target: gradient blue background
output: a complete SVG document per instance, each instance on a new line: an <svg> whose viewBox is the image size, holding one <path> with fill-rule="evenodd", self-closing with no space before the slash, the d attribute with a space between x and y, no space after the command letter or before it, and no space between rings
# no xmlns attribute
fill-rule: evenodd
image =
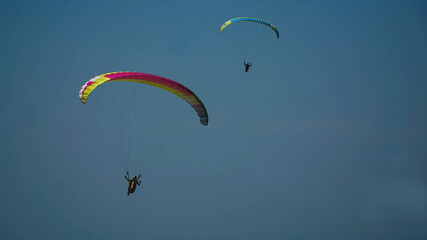
<svg viewBox="0 0 427 240"><path fill-rule="evenodd" d="M0 1L0 110L0 239L320 239L427 239L427 14L427 5L425 1L186 1ZM119 160L78 99L78 92L82 84L96 75L119 70L139 71L171 78L188 86L202 98L210 114L210 125L169 149L144 177L144 183L131 198L125 195L127 186ZM274 51L270 51L246 74L236 53L219 34L219 28L226 20L238 16L252 16L269 20L279 29L282 38L273 43Z"/></svg>

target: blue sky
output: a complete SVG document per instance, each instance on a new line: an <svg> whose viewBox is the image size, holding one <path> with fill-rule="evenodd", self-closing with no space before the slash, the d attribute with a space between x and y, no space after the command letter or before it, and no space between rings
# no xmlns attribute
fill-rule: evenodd
<svg viewBox="0 0 427 240"><path fill-rule="evenodd" d="M424 1L205 1L2 1L0 5L0 72L1 76L0 105L3 112L0 119L0 179L2 187L0 201L0 239L118 239L122 238L169 239L427 239L427 163L427 83L427 32L426 5ZM123 178L123 170L110 144L99 132L77 97L82 84L94 76L113 71L138 71L167 77L190 87L205 102L210 118L209 126L169 148L144 177L144 184L130 198L125 194L127 185ZM226 20L237 16L251 16L269 20L279 29L280 37L246 75L238 55L219 33L219 28Z"/></svg>

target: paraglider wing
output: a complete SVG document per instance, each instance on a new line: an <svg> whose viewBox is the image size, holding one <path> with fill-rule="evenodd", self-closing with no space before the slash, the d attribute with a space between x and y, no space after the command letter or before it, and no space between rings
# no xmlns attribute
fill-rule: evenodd
<svg viewBox="0 0 427 240"><path fill-rule="evenodd" d="M125 81L136 82L153 86L163 89L172 93L178 96L187 102L197 113L200 119L201 124L207 126L208 124L208 115L205 107L202 101L191 90L179 83L169 79L154 75L144 73L134 72L113 72L100 75L91 79L83 85L79 93L79 97L82 103L86 103L89 96L95 88L104 83L114 81Z"/></svg>
<svg viewBox="0 0 427 240"><path fill-rule="evenodd" d="M275 26L274 26L270 23L264 20L256 18L250 17L236 17L238 18L234 18L227 21L222 25L220 31L222 35L224 29L228 26L233 23L242 21L251 22L262 24L269 27L270 28L275 31L277 38L279 38L279 33Z"/></svg>

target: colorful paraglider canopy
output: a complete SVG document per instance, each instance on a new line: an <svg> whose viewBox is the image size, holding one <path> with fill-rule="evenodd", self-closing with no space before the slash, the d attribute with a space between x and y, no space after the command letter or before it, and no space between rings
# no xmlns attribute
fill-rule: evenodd
<svg viewBox="0 0 427 240"><path fill-rule="evenodd" d="M270 23L264 20L256 18L250 17L236 17L238 18L234 18L227 21L222 25L220 31L222 35L224 29L231 24L237 22L242 22L240 21L248 22L252 22L262 24L270 28L275 31L277 38L279 38L279 33L275 26L274 26Z"/></svg>
<svg viewBox="0 0 427 240"><path fill-rule="evenodd" d="M83 85L79 93L79 97L82 103L86 103L87 100L92 91L102 84L113 81L123 81L136 82L149 85L163 89L176 95L186 101L197 113L200 119L201 124L207 126L208 124L208 116L207 111L202 101L189 89L183 85L179 83L169 79L154 75L144 73L134 72L111 72L113 73L108 73L97 76L91 79Z"/></svg>

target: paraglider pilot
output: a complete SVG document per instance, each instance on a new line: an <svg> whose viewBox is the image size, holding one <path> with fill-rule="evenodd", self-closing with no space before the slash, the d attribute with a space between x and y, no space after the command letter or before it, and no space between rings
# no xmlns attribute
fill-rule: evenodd
<svg viewBox="0 0 427 240"><path fill-rule="evenodd" d="M131 179L129 179L129 173L127 172L125 176L124 175L125 179L129 182L129 185L127 195L131 194L129 193L134 193L136 189L136 186L141 184L141 175L137 176L139 177L133 176L133 178Z"/></svg>
<svg viewBox="0 0 427 240"><path fill-rule="evenodd" d="M249 68L253 65L249 62L247 64L244 60L245 70L245 72L248 72Z"/></svg>

